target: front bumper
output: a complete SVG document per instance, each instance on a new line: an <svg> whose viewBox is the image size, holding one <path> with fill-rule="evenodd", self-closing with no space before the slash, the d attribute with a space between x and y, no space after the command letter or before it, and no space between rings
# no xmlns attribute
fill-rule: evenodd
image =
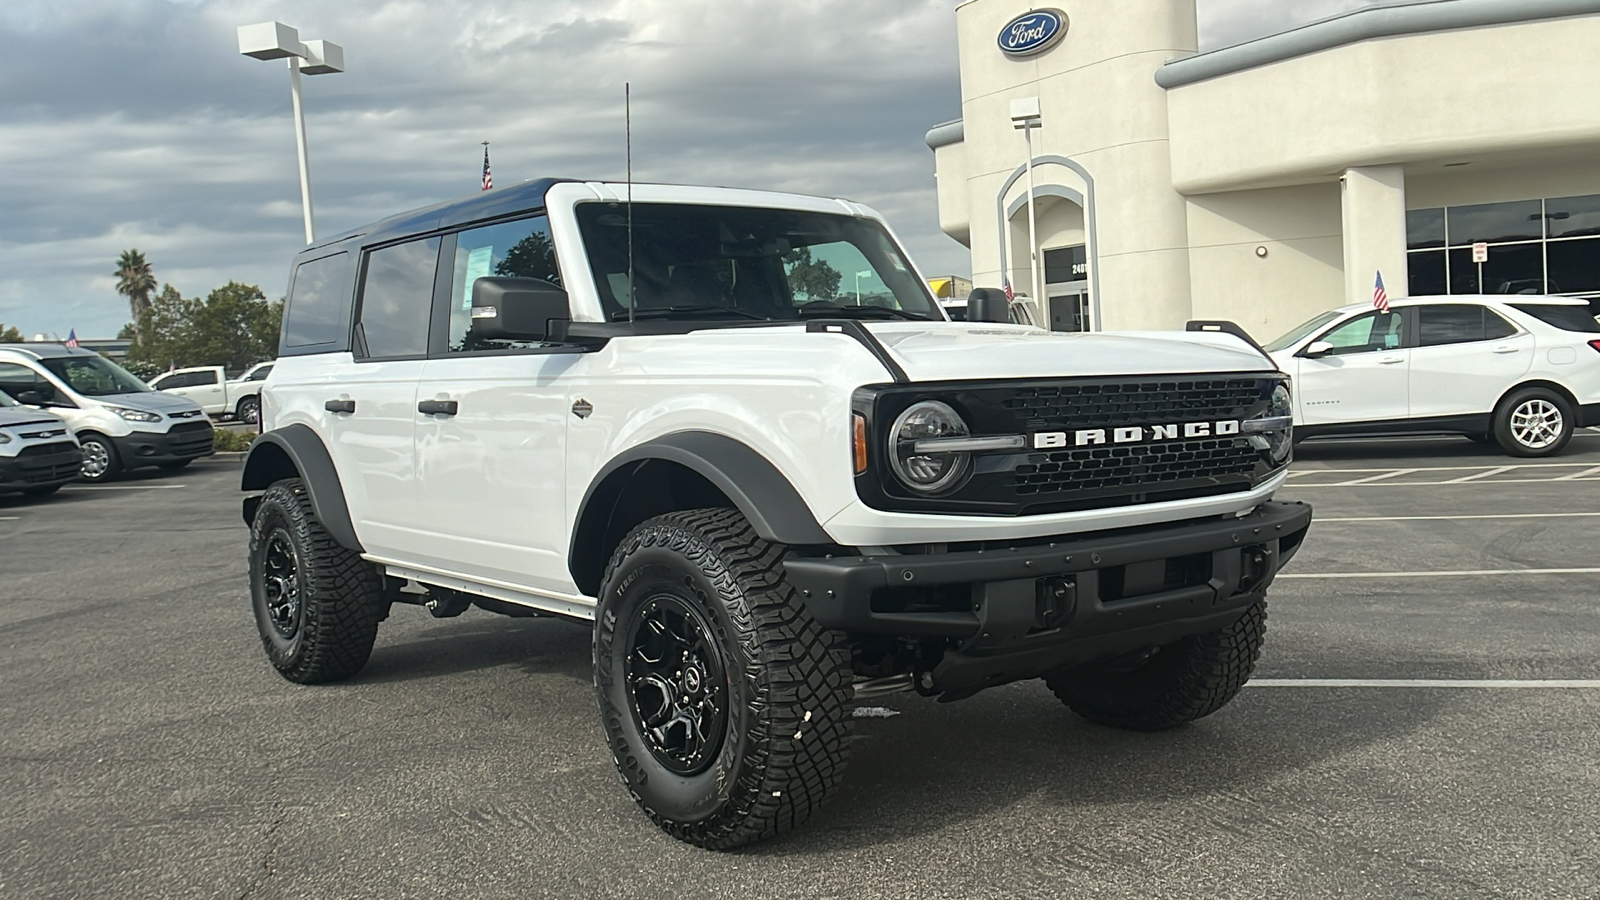
<svg viewBox="0 0 1600 900"><path fill-rule="evenodd" d="M1244 517L1221 517L1060 538L1010 547L957 552L821 558L792 558L786 562L788 577L820 625L850 633L945 639L955 644L932 673L934 691L957 694L1069 666L1117 656L1225 627L1262 597L1279 569L1295 554L1310 525L1312 508L1302 503L1267 502Z"/></svg>
<svg viewBox="0 0 1600 900"><path fill-rule="evenodd" d="M208 422L186 422L175 425L165 433L135 431L127 435L111 438L123 467L130 468L158 465L194 459L214 454L214 430Z"/></svg>
<svg viewBox="0 0 1600 900"><path fill-rule="evenodd" d="M70 441L59 441L47 444L39 444L22 448L15 457L0 457L0 491L19 491L43 488L66 483L77 478L81 465L81 452L78 446Z"/></svg>

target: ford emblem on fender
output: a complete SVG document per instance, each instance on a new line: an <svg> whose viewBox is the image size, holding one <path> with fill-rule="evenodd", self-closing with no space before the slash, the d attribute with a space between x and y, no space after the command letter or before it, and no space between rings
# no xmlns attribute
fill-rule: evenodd
<svg viewBox="0 0 1600 900"><path fill-rule="evenodd" d="M1043 52L1056 44L1068 31L1068 16L1058 9L1039 9L1017 17L1006 24L998 36L998 43L1001 50L1011 57L1024 57Z"/></svg>

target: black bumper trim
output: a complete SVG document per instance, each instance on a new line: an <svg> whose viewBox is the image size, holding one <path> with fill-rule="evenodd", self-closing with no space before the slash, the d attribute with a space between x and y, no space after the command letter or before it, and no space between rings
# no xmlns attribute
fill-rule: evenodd
<svg viewBox="0 0 1600 900"><path fill-rule="evenodd" d="M1593 427L1600 426L1600 403L1581 405L1579 409L1579 427Z"/></svg>
<svg viewBox="0 0 1600 900"><path fill-rule="evenodd" d="M993 607L1006 604L1019 617L1021 606L1033 611L1038 579L1068 575L1076 588L1076 612L1066 632L1077 638L1209 614L1260 592L1295 551L1311 521L1311 507L1300 503L1269 502L1243 518L1209 519L1108 534L1069 536L1045 545L941 554L860 557L792 558L785 563L790 581L806 601L813 616L825 627L852 632L981 640L986 626L995 625ZM1098 575L1104 569L1212 553L1211 578L1204 584L1101 602ZM923 587L970 584L973 611L923 612L884 612L872 610L873 592L892 587ZM1000 629L1020 638L1016 624ZM1246 560L1247 549L1259 558Z"/></svg>
<svg viewBox="0 0 1600 900"><path fill-rule="evenodd" d="M81 466L81 451L74 445L59 452L25 457L0 457L0 490L16 491L62 484L75 480L78 476Z"/></svg>
<svg viewBox="0 0 1600 900"><path fill-rule="evenodd" d="M191 430L165 433L135 432L125 436L111 438L124 468L135 468L188 460L214 454L214 430Z"/></svg>

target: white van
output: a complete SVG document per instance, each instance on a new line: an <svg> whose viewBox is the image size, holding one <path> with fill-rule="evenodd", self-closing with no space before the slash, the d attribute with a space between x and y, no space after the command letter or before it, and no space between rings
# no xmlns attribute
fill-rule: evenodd
<svg viewBox="0 0 1600 900"><path fill-rule="evenodd" d="M20 404L50 411L68 423L82 446L82 478L88 481L108 481L126 469L154 466L170 469L181 468L196 458L212 454L214 433L206 414L193 400L156 391L116 364L94 352L55 344L16 344L0 347L0 389Z"/></svg>
<svg viewBox="0 0 1600 900"><path fill-rule="evenodd" d="M81 461L80 448L66 423L52 413L21 406L0 390L0 494L19 492L30 495L47 495L78 477Z"/></svg>

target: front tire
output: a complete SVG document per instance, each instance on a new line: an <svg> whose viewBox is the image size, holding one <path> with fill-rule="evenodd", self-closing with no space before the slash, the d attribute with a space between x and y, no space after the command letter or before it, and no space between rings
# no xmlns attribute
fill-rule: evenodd
<svg viewBox="0 0 1600 900"><path fill-rule="evenodd" d="M261 498L252 524L249 559L252 607L264 649L273 666L286 680L306 684L334 681L352 676L365 665L374 644L377 627L386 614L381 572L356 553L338 544L318 522L302 480L288 479L273 484Z"/></svg>
<svg viewBox="0 0 1600 900"><path fill-rule="evenodd" d="M702 509L659 516L635 528L614 552L602 581L594 641L595 682L602 721L617 767L636 802L659 827L680 840L709 849L730 849L788 831L809 817L840 778L846 763L852 681L849 657L842 634L821 628L783 576L784 547L762 540L736 509Z"/></svg>
<svg viewBox="0 0 1600 900"><path fill-rule="evenodd" d="M1157 731L1170 729L1212 714L1233 699L1249 679L1265 638L1266 602L1262 601L1249 608L1235 623L1223 629L1187 638L1162 648L1134 667L1117 661L1050 673L1044 678L1053 693L1075 713L1099 725L1135 731Z"/></svg>
<svg viewBox="0 0 1600 900"><path fill-rule="evenodd" d="M1534 387L1515 392L1502 403L1495 413L1493 434L1497 442L1508 455L1527 458L1553 456L1565 448L1574 431L1574 412L1568 400L1551 390Z"/></svg>
<svg viewBox="0 0 1600 900"><path fill-rule="evenodd" d="M104 483L115 479L123 469L120 458L114 445L108 438L95 434L80 436L82 459L80 471L81 480L92 483Z"/></svg>
<svg viewBox="0 0 1600 900"><path fill-rule="evenodd" d="M240 422L251 425L258 424L260 411L259 398L255 396L242 398L238 403L236 410L236 417Z"/></svg>

